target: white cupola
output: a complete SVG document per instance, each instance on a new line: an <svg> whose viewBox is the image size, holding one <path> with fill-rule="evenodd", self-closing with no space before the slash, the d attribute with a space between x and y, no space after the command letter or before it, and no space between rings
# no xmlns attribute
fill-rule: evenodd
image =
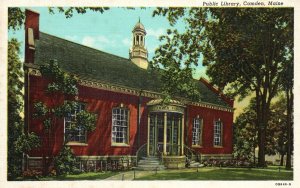
<svg viewBox="0 0 300 188"><path fill-rule="evenodd" d="M143 25L140 21L140 18L138 22L135 26L132 32L133 34L133 39L132 48L130 49L129 56L131 61L135 64L141 68L146 69L148 68L148 52L146 48L145 47L145 41L146 31Z"/></svg>

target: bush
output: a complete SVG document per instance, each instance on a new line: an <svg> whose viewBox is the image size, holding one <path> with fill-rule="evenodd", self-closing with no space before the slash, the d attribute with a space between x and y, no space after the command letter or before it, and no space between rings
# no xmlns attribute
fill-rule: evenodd
<svg viewBox="0 0 300 188"><path fill-rule="evenodd" d="M75 156L72 152L70 147L66 146L64 146L60 152L59 155L54 158L54 167L56 171L56 175L71 174L78 173L79 169L77 167L78 162Z"/></svg>
<svg viewBox="0 0 300 188"><path fill-rule="evenodd" d="M248 160L242 159L233 159L223 160L213 159L209 159L207 160L203 160L202 163L204 166L213 167L251 167L252 165Z"/></svg>
<svg viewBox="0 0 300 188"><path fill-rule="evenodd" d="M42 177L42 172L37 170L25 170L27 171L23 171L22 175L24 178L33 179L40 179L38 178Z"/></svg>

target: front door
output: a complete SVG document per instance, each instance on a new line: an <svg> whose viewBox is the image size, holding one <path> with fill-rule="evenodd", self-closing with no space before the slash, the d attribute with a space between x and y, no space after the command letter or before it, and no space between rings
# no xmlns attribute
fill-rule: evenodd
<svg viewBox="0 0 300 188"><path fill-rule="evenodd" d="M160 155L163 153L164 141L164 113L151 113L150 116L150 127L149 132L150 130L149 139L149 155L156 156L156 155ZM177 155L178 153L179 145L178 147L179 133L180 129L179 128L181 118L180 117L177 113L167 113L167 124L166 122L167 129L166 136L167 140L166 144L167 154L173 154Z"/></svg>

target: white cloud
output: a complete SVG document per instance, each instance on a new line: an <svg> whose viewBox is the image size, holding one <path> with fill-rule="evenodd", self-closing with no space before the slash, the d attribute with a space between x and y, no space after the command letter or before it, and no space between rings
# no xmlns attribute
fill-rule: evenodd
<svg viewBox="0 0 300 188"><path fill-rule="evenodd" d="M96 41L94 37L89 36L85 36L82 40L82 44L90 47L95 47L95 41Z"/></svg>
<svg viewBox="0 0 300 188"><path fill-rule="evenodd" d="M149 36L153 36L157 38L158 38L162 35L166 33L166 29L162 28L159 28L155 30L156 29L149 28L151 29L147 29L147 35Z"/></svg>
<svg viewBox="0 0 300 188"><path fill-rule="evenodd" d="M97 42L108 44L110 44L111 42L111 44L115 42L111 40L110 40L104 36L101 35L96 38L97 40Z"/></svg>
<svg viewBox="0 0 300 188"><path fill-rule="evenodd" d="M78 36L76 35L67 35L66 34L65 39L72 41L77 41L78 40Z"/></svg>
<svg viewBox="0 0 300 188"><path fill-rule="evenodd" d="M131 46L131 42L129 38L124 38L122 41L122 43L126 46L130 47Z"/></svg>
<svg viewBox="0 0 300 188"><path fill-rule="evenodd" d="M86 36L83 38L81 43L84 45L98 49L102 50L113 47L116 47L116 41L112 39L108 38L107 37L102 35L97 35L99 36Z"/></svg>

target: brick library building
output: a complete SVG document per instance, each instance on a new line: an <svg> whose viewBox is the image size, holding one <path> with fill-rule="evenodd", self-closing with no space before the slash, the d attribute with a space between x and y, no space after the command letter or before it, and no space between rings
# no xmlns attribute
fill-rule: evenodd
<svg viewBox="0 0 300 188"><path fill-rule="evenodd" d="M185 168L187 160L191 163L211 158L218 159L232 159L233 115L233 100L225 96L203 78L196 80L201 97L200 101L194 101L184 98L171 99L169 104L164 104L162 98L161 81L155 74L151 74L148 67L148 53L145 45L147 31L142 23L138 21L132 31L132 45L129 51L129 57L125 58L104 52L45 33L39 30L39 14L26 9L25 36L25 61L24 65L25 77L25 131L34 132L43 139L44 132L42 122L33 118L34 105L35 101L45 101L50 100L45 94L45 88L47 84L47 79L42 77L38 67L55 59L62 70L77 77L79 93L76 100L82 104L78 110L85 109L97 115L95 131L87 132L78 128L77 131L70 131L70 125L76 116L76 111L68 116L63 118L57 123L60 124L51 138L52 142L50 150L52 156L57 156L64 144L68 145L79 160L80 170L115 168L119 166L143 168ZM43 145L25 154L25 169L35 169L42 168L43 161L49 152L49 145ZM48 148L46 156L45 151L46 146Z"/></svg>

